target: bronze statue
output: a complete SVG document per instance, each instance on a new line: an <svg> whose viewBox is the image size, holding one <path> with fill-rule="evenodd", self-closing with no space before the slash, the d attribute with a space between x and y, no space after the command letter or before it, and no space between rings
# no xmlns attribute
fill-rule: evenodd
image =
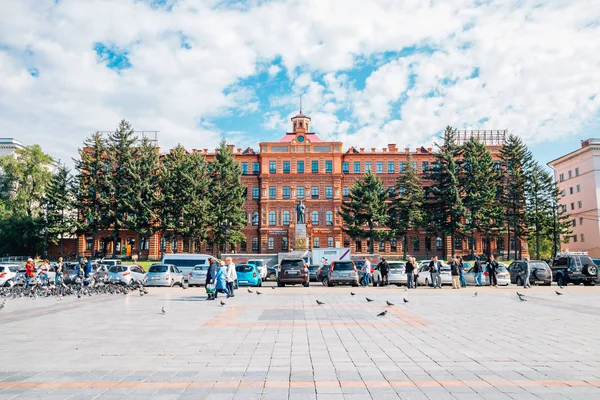
<svg viewBox="0 0 600 400"><path fill-rule="evenodd" d="M306 207L301 200L300 203L298 203L296 207L297 215L297 224L305 224L305 211Z"/></svg>

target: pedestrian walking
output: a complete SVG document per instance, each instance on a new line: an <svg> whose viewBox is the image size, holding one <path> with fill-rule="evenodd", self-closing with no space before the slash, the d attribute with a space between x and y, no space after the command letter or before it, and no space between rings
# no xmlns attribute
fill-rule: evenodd
<svg viewBox="0 0 600 400"><path fill-rule="evenodd" d="M32 258L28 258L25 268L26 268L25 277L26 282L25 283L25 287L29 289L31 279L34 277L35 271L35 264Z"/></svg>
<svg viewBox="0 0 600 400"><path fill-rule="evenodd" d="M526 256L524 259L524 270L523 272L524 276L523 285L524 289L531 287L530 283L531 267L528 256L527 258Z"/></svg>
<svg viewBox="0 0 600 400"><path fill-rule="evenodd" d="M364 261L363 270L363 286L368 287L370 283L371 275L371 264L369 260L365 257L364 256L365 263Z"/></svg>
<svg viewBox="0 0 600 400"><path fill-rule="evenodd" d="M415 265L413 264L412 257L409 257L407 262L405 266L405 268L407 279L407 288L410 289L414 287L413 284L413 272L415 269Z"/></svg>
<svg viewBox="0 0 600 400"><path fill-rule="evenodd" d="M208 261L209 262L209 266L206 277L205 285L207 293L207 300L214 300L215 296L214 285L214 279L216 275L217 271L219 267L215 259L211 257ZM214 286L211 289L210 285Z"/></svg>
<svg viewBox="0 0 600 400"><path fill-rule="evenodd" d="M57 262L55 266L55 285L58 286L63 280L63 272L64 268L63 257L59 257Z"/></svg>
<svg viewBox="0 0 600 400"><path fill-rule="evenodd" d="M442 268L442 265L437 256L434 256L429 265L430 273L433 286L434 290L436 288L441 288L441 277L440 273Z"/></svg>
<svg viewBox="0 0 600 400"><path fill-rule="evenodd" d="M83 269L84 279L85 277L84 285L89 285L89 278L91 277L92 273L92 266L91 261L89 261L85 256L84 259Z"/></svg>
<svg viewBox="0 0 600 400"><path fill-rule="evenodd" d="M452 257L450 264L452 280L452 288L455 289L459 289L460 287L460 279L459 266L457 257Z"/></svg>
<svg viewBox="0 0 600 400"><path fill-rule="evenodd" d="M230 294L230 297L234 297L234 283L237 278L237 275L235 265L233 262L231 257L227 257L226 260L227 267L226 274L226 282L227 288Z"/></svg>
<svg viewBox="0 0 600 400"><path fill-rule="evenodd" d="M463 258L459 256L458 258L459 268L459 274L461 287L463 287L463 288L467 286L465 277L464 276L464 267Z"/></svg>
<svg viewBox="0 0 600 400"><path fill-rule="evenodd" d="M415 290L418 286L418 279L419 275L418 270L418 265L415 257L412 257L412 262L414 266L413 277L414 282L413 283L413 287Z"/></svg>
<svg viewBox="0 0 600 400"><path fill-rule="evenodd" d="M478 256L475 257L475 262L473 268L474 277L476 286L482 286L482 272L483 268L480 260Z"/></svg>
<svg viewBox="0 0 600 400"><path fill-rule="evenodd" d="M488 265L488 273L490 281L490 285L493 287L497 287L497 280L496 273L497 269L499 266L498 262L496 261L494 255L490 255L490 259Z"/></svg>
<svg viewBox="0 0 600 400"><path fill-rule="evenodd" d="M388 276L390 267L386 259L384 258L383 257L378 266L379 271L381 276L381 285L386 286L388 285Z"/></svg>
<svg viewBox="0 0 600 400"><path fill-rule="evenodd" d="M218 296L218 292L221 290L226 294L228 299L230 297L230 293L227 287L226 283L227 267L225 266L225 262L221 261L221 263L216 272L215 278L214 279L215 283L215 287L214 298L216 299Z"/></svg>

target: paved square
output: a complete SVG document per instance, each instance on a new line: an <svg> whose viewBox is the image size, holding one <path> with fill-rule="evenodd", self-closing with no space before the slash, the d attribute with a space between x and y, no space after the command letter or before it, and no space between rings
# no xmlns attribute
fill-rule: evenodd
<svg viewBox="0 0 600 400"><path fill-rule="evenodd" d="M518 288L479 289L476 297L474 288L459 290L422 288L406 292L403 288L330 288L314 285L310 287L261 288L261 296L242 288L222 307L218 301L206 301L203 288L150 288L150 293L142 297L136 294L57 299L9 299L0 314L0 399L390 399L600 399L600 346L597 339L600 325L600 289L571 286L563 290L565 296L556 296L553 288L533 288L526 292L528 301L520 302L515 293ZM168 310L165 316L160 313L162 305ZM386 317L376 315L388 309ZM368 304L366 296L376 300ZM315 300L325 301L320 307ZM387 307L386 300L396 305Z"/></svg>

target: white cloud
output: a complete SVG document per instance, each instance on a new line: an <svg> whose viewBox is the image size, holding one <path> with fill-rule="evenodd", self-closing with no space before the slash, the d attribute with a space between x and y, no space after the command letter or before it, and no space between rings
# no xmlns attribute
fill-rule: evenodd
<svg viewBox="0 0 600 400"><path fill-rule="evenodd" d="M289 117L297 112L299 98L302 94L304 109L313 119L313 125L323 136L358 144L367 141L380 148L393 141L401 146L426 142L447 125L480 128L507 128L531 142L553 140L574 135L597 119L600 108L600 53L597 48L600 29L597 0L561 1L482 2L471 0L444 2L370 0L307 0L255 1L234 9L213 1L178 0L169 12L140 1L104 0L45 2L23 0L0 3L0 120L5 133L27 143L38 143L58 158L69 159L85 137L95 130L114 129L120 118L127 118L139 129L159 129L161 147L168 148L179 142L190 148L213 148L223 133L216 127L208 127L203 121L215 117L246 115L263 111L265 129L289 130ZM98 41L127 51L132 67L118 74L99 62L93 48ZM262 72L285 85L259 101L256 87L242 86L240 81ZM433 55L425 52L406 53L408 47L437 49ZM36 79L27 71L34 67L40 72ZM479 77L467 79L478 67Z"/></svg>

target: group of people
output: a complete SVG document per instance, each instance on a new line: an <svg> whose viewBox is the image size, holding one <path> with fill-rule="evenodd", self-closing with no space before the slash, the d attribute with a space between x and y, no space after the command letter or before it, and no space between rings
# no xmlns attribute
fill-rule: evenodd
<svg viewBox="0 0 600 400"><path fill-rule="evenodd" d="M237 274L236 269L231 257L227 257L225 261L219 261L216 259L211 257L209 260L209 266L206 278L207 300L214 300L218 297L218 293L222 292L226 294L227 298L234 297L234 283L237 278Z"/></svg>
<svg viewBox="0 0 600 400"><path fill-rule="evenodd" d="M33 279L38 272L42 286L49 284L50 261L48 259L44 259L42 263L37 267L33 259L28 257L25 267L25 287L29 288ZM75 272L77 276L81 276L88 279L92 273L92 263L85 257L81 257L75 267ZM54 280L54 284L58 286L63 282L65 267L63 257L59 257L57 262L54 266L55 277Z"/></svg>

